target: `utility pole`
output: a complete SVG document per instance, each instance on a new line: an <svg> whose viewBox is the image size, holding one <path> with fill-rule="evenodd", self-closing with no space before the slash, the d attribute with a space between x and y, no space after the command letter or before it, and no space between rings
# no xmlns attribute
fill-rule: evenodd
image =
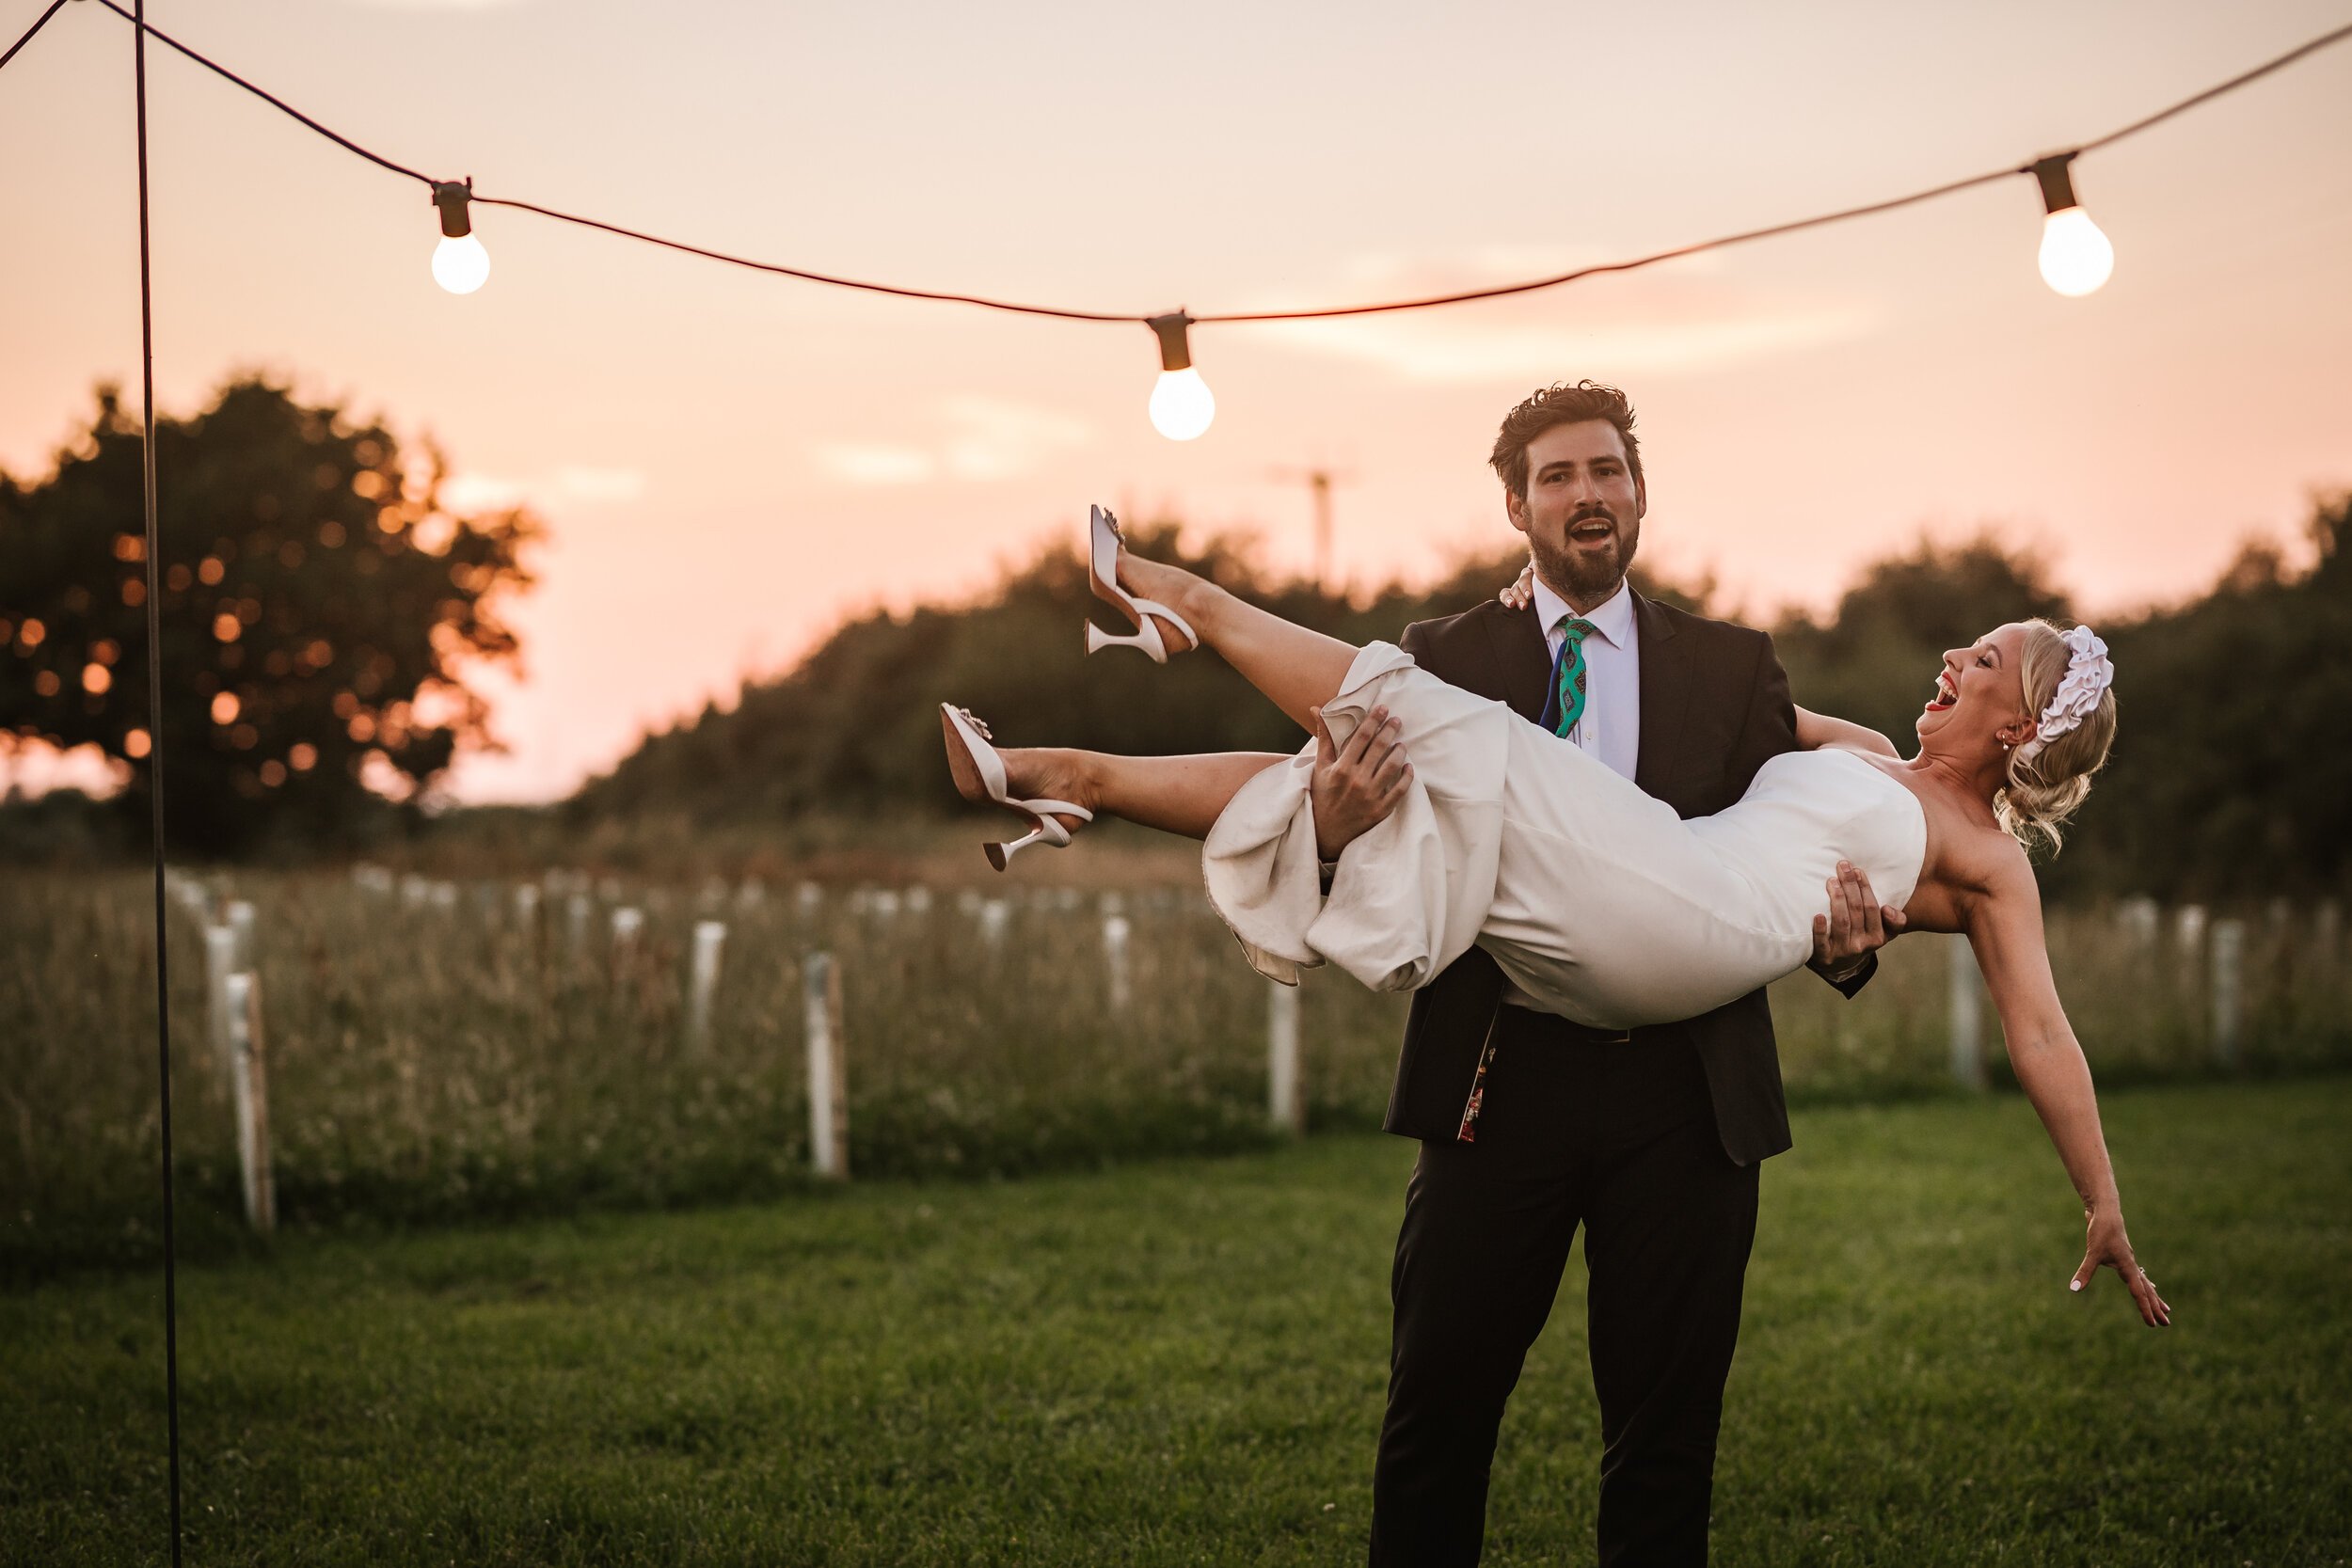
<svg viewBox="0 0 2352 1568"><path fill-rule="evenodd" d="M1318 464L1303 469L1279 468L1272 471L1272 478L1292 483L1304 482L1310 488L1313 508L1313 579L1326 594L1334 590L1333 566L1333 513L1331 492L1333 484L1352 482L1352 475L1336 471L1326 465Z"/></svg>

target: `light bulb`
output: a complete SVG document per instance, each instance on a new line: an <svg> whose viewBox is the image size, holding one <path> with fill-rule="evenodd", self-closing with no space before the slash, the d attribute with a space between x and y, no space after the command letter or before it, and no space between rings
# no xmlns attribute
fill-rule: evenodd
<svg viewBox="0 0 2352 1568"><path fill-rule="evenodd" d="M490 260L480 241L471 234L469 218L470 177L465 181L435 182L432 198L439 210L442 236L432 259L432 273L437 282L447 291L461 295L477 291L485 281L490 269Z"/></svg>
<svg viewBox="0 0 2352 1568"><path fill-rule="evenodd" d="M2114 265L2113 245L2083 209L2072 187L2070 165L2076 154L2069 152L2044 157L2027 167L2040 182L2046 216L2038 258L2041 274L2053 290L2065 296L2079 297L2096 291L2107 281Z"/></svg>
<svg viewBox="0 0 2352 1568"><path fill-rule="evenodd" d="M2047 214L2039 252L2039 267L2044 280L2055 292L2072 298L2086 295L2105 285L2111 274L2115 258L2112 245L2080 205Z"/></svg>
<svg viewBox="0 0 2352 1568"><path fill-rule="evenodd" d="M479 289L487 278L491 260L478 238L469 235L442 238L435 249L431 264L434 279L451 293L467 294Z"/></svg>
<svg viewBox="0 0 2352 1568"><path fill-rule="evenodd" d="M1158 338L1163 368L1148 403L1151 422L1161 435L1183 442L1196 438L1210 426L1216 412L1215 397L1191 362L1187 332L1192 320L1183 309L1147 320Z"/></svg>
<svg viewBox="0 0 2352 1568"><path fill-rule="evenodd" d="M1215 397L1197 370L1188 367L1178 371L1164 371L1157 379L1149 403L1151 423L1160 434L1173 440L1185 441L1200 436L1211 425L1216 410Z"/></svg>

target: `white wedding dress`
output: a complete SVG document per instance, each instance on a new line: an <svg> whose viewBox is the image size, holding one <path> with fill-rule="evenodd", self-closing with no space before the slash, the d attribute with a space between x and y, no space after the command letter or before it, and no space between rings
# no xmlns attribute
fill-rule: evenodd
<svg viewBox="0 0 2352 1568"><path fill-rule="evenodd" d="M1812 956L1812 918L1829 908L1826 885L1841 857L1867 871L1879 902L1902 908L1918 883L1926 845L1925 811L1909 788L1858 753L1827 749L1784 753L1765 763L1741 799L1717 815L1687 820L1588 753L1509 710L1428 675L1396 646L1376 641L1359 652L1324 717L1341 743L1375 705L1394 715L1415 775L1405 802L1345 850L1328 899L1321 894L1309 791L1313 745L1246 784L1220 816L1203 847L1210 899L1261 972L1281 981L1328 960L1377 991L1420 988L1475 942L1540 1006L1597 1028L1627 1028L1695 1017L1797 969Z"/></svg>

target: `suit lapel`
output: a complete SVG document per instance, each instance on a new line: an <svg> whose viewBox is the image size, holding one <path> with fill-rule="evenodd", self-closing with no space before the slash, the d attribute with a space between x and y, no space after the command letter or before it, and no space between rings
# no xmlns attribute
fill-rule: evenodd
<svg viewBox="0 0 2352 1568"><path fill-rule="evenodd" d="M1535 610L1532 607L1486 620L1496 662L1502 673L1505 700L1513 710L1533 723L1540 721L1547 698L1546 689L1551 662L1547 641Z"/></svg>
<svg viewBox="0 0 2352 1568"><path fill-rule="evenodd" d="M1646 793L1659 797L1662 785L1675 778L1688 727L1684 720L1691 701L1691 681L1683 641L1669 617L1656 605L1637 594L1634 603L1640 657L1639 681L1641 714L1635 783Z"/></svg>

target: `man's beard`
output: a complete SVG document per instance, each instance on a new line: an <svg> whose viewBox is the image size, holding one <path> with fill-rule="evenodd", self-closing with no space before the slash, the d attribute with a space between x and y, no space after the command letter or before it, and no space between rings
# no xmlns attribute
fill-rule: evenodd
<svg viewBox="0 0 2352 1568"><path fill-rule="evenodd" d="M1613 595L1629 567L1638 547L1638 522L1629 525L1612 516L1614 531L1610 548L1602 552L1581 551L1567 544L1556 547L1530 533L1530 545L1539 575L1563 596L1595 606ZM1569 528L1597 515L1589 513L1569 522Z"/></svg>

